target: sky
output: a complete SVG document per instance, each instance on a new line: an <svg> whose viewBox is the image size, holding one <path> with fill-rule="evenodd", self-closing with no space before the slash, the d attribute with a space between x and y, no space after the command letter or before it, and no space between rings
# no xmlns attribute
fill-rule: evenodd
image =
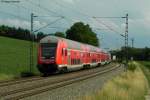
<svg viewBox="0 0 150 100"><path fill-rule="evenodd" d="M7 25L17 27L21 27L26 29L30 29L30 25L31 13L35 13L33 14L37 17L34 17L34 30L37 30L42 27L48 24L51 24L48 26L40 30L41 31L45 33L50 34L60 31L65 32L73 23L81 21L85 23L85 24L89 24L92 29L97 35L100 40L100 47L102 48L117 49L124 45L124 38L120 36L120 33L124 35L125 31L125 19L121 18L112 19L110 18L92 18L95 17L125 17L128 12L129 18L129 45L131 45L131 38L134 38L134 46L138 48L147 47L145 46L150 47L150 12L149 14L150 8L150 0L22 0L18 3L12 3L14 2L7 3L1 1L5 1L5 0L1 0L0 5L0 25ZM6 0L8 1L15 1L13 0Z"/></svg>

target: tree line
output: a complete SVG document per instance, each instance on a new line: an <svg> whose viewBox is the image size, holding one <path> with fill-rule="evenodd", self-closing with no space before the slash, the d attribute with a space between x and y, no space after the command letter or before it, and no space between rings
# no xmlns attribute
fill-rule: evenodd
<svg viewBox="0 0 150 100"><path fill-rule="evenodd" d="M77 22L73 24L65 33L61 32L57 32L53 34L52 34L50 35L55 35L56 36L65 38L77 41L82 43L91 44L89 45L99 46L99 41L96 35L97 34L93 32L91 27L87 24L85 24L82 22ZM1 25L0 28L0 36L2 36L14 38L24 40L28 40L28 41L32 40L31 37L32 37L34 41L38 41L42 38L48 35L49 35L51 34L45 34L42 32L38 32L36 35L34 34L31 35L29 30L28 29L24 29L19 27L20 28L10 27L5 25Z"/></svg>
<svg viewBox="0 0 150 100"><path fill-rule="evenodd" d="M150 61L150 48L147 47L143 48L135 48L130 47L126 48L128 49L128 59L131 60L131 59L136 60L143 60ZM122 47L121 50L115 50L111 51L111 52L112 55L116 55L117 59L120 60L124 60L126 55L125 56L126 53L124 52L126 52L124 47Z"/></svg>
<svg viewBox="0 0 150 100"><path fill-rule="evenodd" d="M10 27L5 25L1 25L0 28L0 36L2 36L14 38L24 40L30 40L30 31L26 29L25 29L18 27L20 28Z"/></svg>

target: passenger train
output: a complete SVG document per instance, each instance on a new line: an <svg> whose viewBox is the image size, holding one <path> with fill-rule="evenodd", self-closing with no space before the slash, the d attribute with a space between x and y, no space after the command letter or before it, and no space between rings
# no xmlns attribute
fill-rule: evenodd
<svg viewBox="0 0 150 100"><path fill-rule="evenodd" d="M47 36L40 40L40 41L38 45L38 64L37 66L40 72L44 74L47 74L57 72L64 72L86 68L100 66L98 65L103 65L109 63L111 60L111 54L94 46L89 45L67 39L62 38L54 36Z"/></svg>

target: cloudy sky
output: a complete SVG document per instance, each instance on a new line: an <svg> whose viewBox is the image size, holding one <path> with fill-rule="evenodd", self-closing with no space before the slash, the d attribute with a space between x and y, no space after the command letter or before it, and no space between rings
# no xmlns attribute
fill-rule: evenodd
<svg viewBox="0 0 150 100"><path fill-rule="evenodd" d="M150 47L150 5L150 0L20 0L20 2L18 3L10 3L0 2L0 24L4 24L6 25L25 28L30 29L30 18L31 13L34 13L37 17L34 18L34 30L36 30L48 24L50 24L49 26L40 30L48 34L49 34L53 33L57 31L61 31L65 32L73 23L80 21L90 25L94 32L96 32L98 37L100 38L101 46L103 48L107 48L114 49L119 48L124 45L124 38L120 36L120 34L124 34L125 28L125 19L117 18L119 19L99 18L96 19L92 17L124 17L128 12L129 16L129 45L131 45L131 38L134 38L135 42L134 46L139 47L143 47L147 46ZM14 1L12 0L6 0L9 1ZM3 1L5 0L0 0Z"/></svg>

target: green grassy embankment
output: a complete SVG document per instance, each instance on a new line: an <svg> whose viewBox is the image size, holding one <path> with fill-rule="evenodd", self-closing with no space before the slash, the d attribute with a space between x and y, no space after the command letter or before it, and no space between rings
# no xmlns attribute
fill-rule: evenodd
<svg viewBox="0 0 150 100"><path fill-rule="evenodd" d="M105 84L103 89L97 92L98 93L91 96L88 96L84 97L84 100L145 100L145 95L147 91L148 87L148 83L146 78L143 72L140 67L142 65L138 64L140 63L134 62L128 66L130 66L130 67L128 71L123 73L120 75L116 77L109 81ZM134 69L135 66L135 71Z"/></svg>
<svg viewBox="0 0 150 100"><path fill-rule="evenodd" d="M29 50L29 44L30 42L22 40L12 39L13 38L1 37L0 35L0 80L9 79L11 79L15 77L20 77L21 72L28 71L29 71L29 57L30 59L29 54L30 54L29 52L30 48ZM34 44L34 67L31 69L33 69L33 73L38 73L38 72L35 66L36 66L36 61L37 51L36 46L38 45Z"/></svg>
<svg viewBox="0 0 150 100"><path fill-rule="evenodd" d="M143 71L148 80L149 84L150 87L150 62L146 61L140 61L139 63L141 64L141 68Z"/></svg>

